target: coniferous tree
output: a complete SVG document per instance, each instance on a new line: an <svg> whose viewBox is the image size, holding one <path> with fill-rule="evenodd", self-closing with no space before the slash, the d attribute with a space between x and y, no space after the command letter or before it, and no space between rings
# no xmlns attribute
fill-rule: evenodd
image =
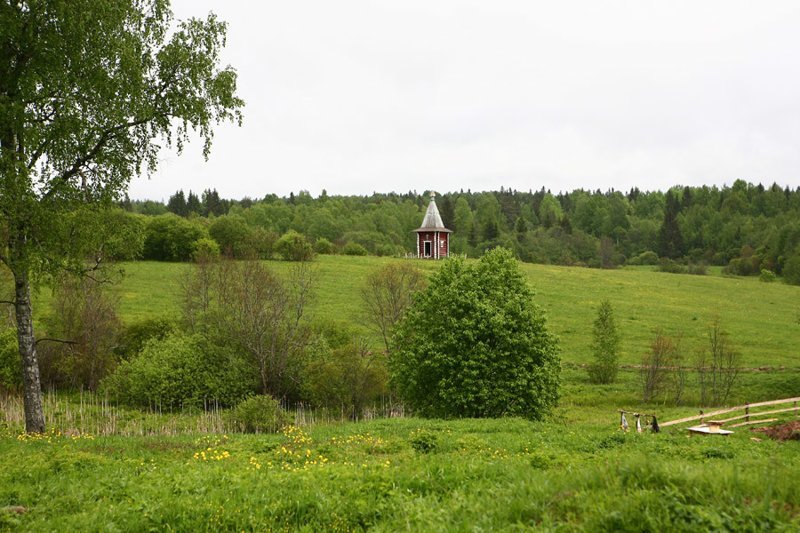
<svg viewBox="0 0 800 533"><path fill-rule="evenodd" d="M187 215L192 213L200 215L202 211L202 205L197 195L190 190L186 202L186 207Z"/></svg>
<svg viewBox="0 0 800 533"><path fill-rule="evenodd" d="M446 228L452 228L453 223L455 218L455 214L453 202L450 197L451 196L447 195L442 198L439 207L441 217L444 224Z"/></svg>
<svg viewBox="0 0 800 533"><path fill-rule="evenodd" d="M664 219L659 234L659 256L672 259L682 257L683 253L683 240L677 217L680 211L680 202L676 196L669 190L666 196L666 202L664 214Z"/></svg>
<svg viewBox="0 0 800 533"><path fill-rule="evenodd" d="M202 201L204 214L207 216L218 216L223 213L222 207L219 195L215 189L206 189L202 194Z"/></svg>
<svg viewBox="0 0 800 533"><path fill-rule="evenodd" d="M179 216L183 216L184 217L188 215L186 198L183 190L179 190L173 195L169 199L167 205L167 210Z"/></svg>

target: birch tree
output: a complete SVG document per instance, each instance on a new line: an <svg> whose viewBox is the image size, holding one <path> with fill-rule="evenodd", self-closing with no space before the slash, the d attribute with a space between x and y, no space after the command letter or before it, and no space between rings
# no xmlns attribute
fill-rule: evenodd
<svg viewBox="0 0 800 533"><path fill-rule="evenodd" d="M174 24L168 0L0 0L0 211L0 258L14 279L14 297L8 302L14 306L19 350L22 365L26 432L43 432L45 428L31 302L31 287L42 277L70 264L79 265L87 259L79 243L64 239L62 221L76 206L104 206L122 197L132 177L155 170L160 149L165 146L180 149L195 131L204 140L204 156L209 154L214 126L221 121L240 121L243 102L236 96L236 73L231 67L220 67L220 52L225 43L226 25L213 15Z"/></svg>

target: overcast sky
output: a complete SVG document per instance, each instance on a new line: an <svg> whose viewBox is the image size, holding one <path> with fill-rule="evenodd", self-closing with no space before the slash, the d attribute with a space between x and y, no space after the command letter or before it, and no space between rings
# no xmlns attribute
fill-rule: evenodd
<svg viewBox="0 0 800 533"><path fill-rule="evenodd" d="M132 181L130 197L165 200L176 190L216 188L223 197L264 196L308 189L315 197L325 188L329 194L367 194L393 191L531 189L665 189L673 185L730 184L736 179L800 187L800 1L608 1L324 0L172 0L176 18L203 17L211 10L230 24L224 61L238 69L240 94L246 102L243 127L218 126L210 160L204 162L199 141L189 146L181 157L164 151L157 175Z"/></svg>

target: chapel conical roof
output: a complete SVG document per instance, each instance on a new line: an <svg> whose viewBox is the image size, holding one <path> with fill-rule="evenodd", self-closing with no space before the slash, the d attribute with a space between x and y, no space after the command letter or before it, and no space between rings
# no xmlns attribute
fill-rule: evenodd
<svg viewBox="0 0 800 533"><path fill-rule="evenodd" d="M437 206L435 202L435 193L431 192L431 199L421 226L415 232L426 231L430 231L451 232L451 230L445 228Z"/></svg>

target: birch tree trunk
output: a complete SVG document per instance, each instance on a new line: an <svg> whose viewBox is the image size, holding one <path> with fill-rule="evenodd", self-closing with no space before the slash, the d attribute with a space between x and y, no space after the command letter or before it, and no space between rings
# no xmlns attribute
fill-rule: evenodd
<svg viewBox="0 0 800 533"><path fill-rule="evenodd" d="M30 284L27 272L14 272L15 282L15 308L19 351L22 363L24 399L25 425L26 432L33 433L41 433L45 432L45 427L39 369L35 343L30 296Z"/></svg>

